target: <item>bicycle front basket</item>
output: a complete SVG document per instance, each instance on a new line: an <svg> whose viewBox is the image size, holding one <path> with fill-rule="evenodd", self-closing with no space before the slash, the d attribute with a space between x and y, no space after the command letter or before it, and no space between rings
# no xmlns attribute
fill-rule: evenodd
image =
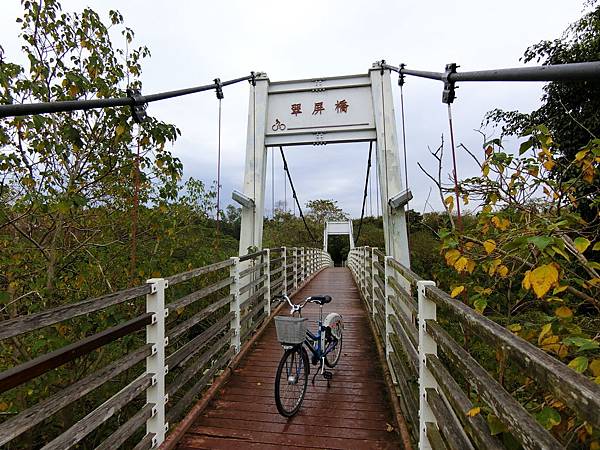
<svg viewBox="0 0 600 450"><path fill-rule="evenodd" d="M304 340L306 336L306 318L293 317L279 316L275 316L275 322L278 341L283 344L301 344Z"/></svg>

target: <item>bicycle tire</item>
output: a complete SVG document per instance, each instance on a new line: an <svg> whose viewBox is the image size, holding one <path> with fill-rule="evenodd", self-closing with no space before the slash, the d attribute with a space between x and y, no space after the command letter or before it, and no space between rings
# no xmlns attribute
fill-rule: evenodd
<svg viewBox="0 0 600 450"><path fill-rule="evenodd" d="M338 363L340 359L342 351L343 333L338 340L335 350L325 355L325 365L330 368L334 368ZM333 336L329 336L326 340L325 346L327 347L331 341L335 339Z"/></svg>
<svg viewBox="0 0 600 450"><path fill-rule="evenodd" d="M299 411L305 395L308 383L309 367L309 363L308 356L305 350L300 344L292 348L285 351L279 363L276 374L275 385L275 402L279 413L285 417L292 417ZM297 386L297 388L290 390L290 386ZM282 375L283 379L284 383L282 383Z"/></svg>

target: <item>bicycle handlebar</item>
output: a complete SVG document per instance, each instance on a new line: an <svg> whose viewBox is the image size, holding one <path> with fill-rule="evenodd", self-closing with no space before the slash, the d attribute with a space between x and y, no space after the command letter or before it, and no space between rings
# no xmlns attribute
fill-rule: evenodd
<svg viewBox="0 0 600 450"><path fill-rule="evenodd" d="M290 314L294 314L295 312L299 312L308 302L312 302L311 297L307 297L304 301L298 304L294 304L287 295L288 294L279 294L274 296L275 299L278 299L282 301L285 301L290 305L291 309Z"/></svg>

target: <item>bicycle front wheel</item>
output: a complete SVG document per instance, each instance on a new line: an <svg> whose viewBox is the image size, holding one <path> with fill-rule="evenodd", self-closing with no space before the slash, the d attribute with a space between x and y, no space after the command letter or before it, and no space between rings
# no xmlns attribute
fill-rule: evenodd
<svg viewBox="0 0 600 450"><path fill-rule="evenodd" d="M299 411L307 389L309 365L307 352L299 345L285 351L279 364L276 375L275 386L275 400L278 411L283 417L291 417Z"/></svg>
<svg viewBox="0 0 600 450"><path fill-rule="evenodd" d="M342 350L342 335L340 334L339 340L332 336L329 336L326 340L325 349L333 348L325 355L325 365L330 368L334 368L337 364L341 356Z"/></svg>

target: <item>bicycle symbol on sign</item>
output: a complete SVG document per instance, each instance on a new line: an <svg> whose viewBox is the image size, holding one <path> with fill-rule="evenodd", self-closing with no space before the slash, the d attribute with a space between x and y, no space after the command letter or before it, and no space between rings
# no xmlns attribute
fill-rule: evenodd
<svg viewBox="0 0 600 450"><path fill-rule="evenodd" d="M273 131L285 131L287 127L286 126L286 125L280 122L279 119L276 119L275 122L271 127Z"/></svg>

